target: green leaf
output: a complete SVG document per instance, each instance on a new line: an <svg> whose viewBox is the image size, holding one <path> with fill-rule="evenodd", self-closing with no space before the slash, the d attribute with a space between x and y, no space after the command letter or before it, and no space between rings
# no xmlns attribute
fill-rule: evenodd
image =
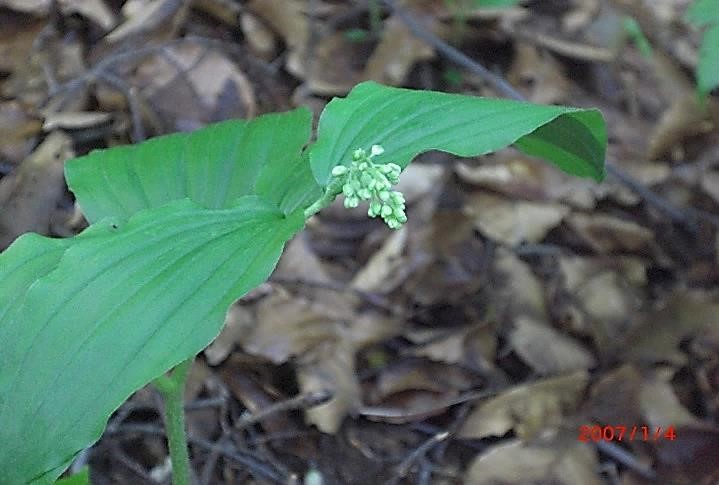
<svg viewBox="0 0 719 485"><path fill-rule="evenodd" d="M90 485L89 470L86 466L80 472L59 480L55 482L55 485Z"/></svg>
<svg viewBox="0 0 719 485"><path fill-rule="evenodd" d="M700 96L708 95L713 89L719 87L719 0L696 0L687 12L686 19L700 28L706 28L701 43L697 68L697 82Z"/></svg>
<svg viewBox="0 0 719 485"><path fill-rule="evenodd" d="M316 199L319 190L306 163L301 157L301 150L308 141L311 131L311 113L304 107L289 112L265 115L251 121L233 120L210 125L193 133L181 133L158 137L140 144L96 151L67 163L65 171L69 187L75 194L86 217L92 223L110 215L125 219L140 210L161 206L171 201L188 198L207 208L227 208L240 196L257 194L278 206L286 215Z"/></svg>
<svg viewBox="0 0 719 485"><path fill-rule="evenodd" d="M687 20L699 27L705 27L715 23L719 23L719 0L695 0L688 10L686 16Z"/></svg>
<svg viewBox="0 0 719 485"><path fill-rule="evenodd" d="M99 438L109 415L133 392L206 346L220 331L228 305L268 277L286 241L305 224L301 209L287 217L272 204L255 196L245 196L227 209L208 209L186 199L138 212L130 219L106 218L74 238L60 241L29 234L21 237L0 256L0 343L0 454L1 483L52 483L77 453Z"/></svg>
<svg viewBox="0 0 719 485"><path fill-rule="evenodd" d="M475 6L483 8L505 8L514 6L520 3L521 0L474 0Z"/></svg>
<svg viewBox="0 0 719 485"><path fill-rule="evenodd" d="M705 31L699 53L700 56L697 71L697 83L700 94L706 95L719 86L719 23Z"/></svg>
<svg viewBox="0 0 719 485"><path fill-rule="evenodd" d="M486 154L514 144L528 154L549 160L570 174L594 178L599 181L603 180L606 137L604 121L599 111L557 106L545 106L500 99L491 99L428 91L418 91L384 86L373 82L365 82L355 87L346 98L337 98L330 102L320 117L317 142L310 149L310 158L313 172L320 186L327 186L333 166L350 163L352 152L359 147L367 150L374 144L380 144L386 151L376 158L376 162L392 162L404 167L418 154L431 150L439 150L466 157Z"/></svg>

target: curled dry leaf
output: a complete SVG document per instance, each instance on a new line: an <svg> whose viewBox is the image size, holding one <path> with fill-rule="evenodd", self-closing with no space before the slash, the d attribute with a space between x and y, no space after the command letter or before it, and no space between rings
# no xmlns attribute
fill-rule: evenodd
<svg viewBox="0 0 719 485"><path fill-rule="evenodd" d="M60 0L60 6L63 13L68 14L76 13L85 17L93 21L105 31L108 31L117 24L117 20L114 14L108 7L103 0Z"/></svg>
<svg viewBox="0 0 719 485"><path fill-rule="evenodd" d="M634 252L643 249L648 243L654 239L654 232L634 222L603 214L593 214L573 213L567 219L568 224L586 244L599 253L624 252Z"/></svg>
<svg viewBox="0 0 719 485"><path fill-rule="evenodd" d="M391 85L400 85L417 62L433 58L435 50L426 43L420 40L412 33L398 17L392 16L384 22L381 40L370 57L365 67L363 76L364 78ZM432 30L432 26L425 23L424 27Z"/></svg>
<svg viewBox="0 0 719 485"><path fill-rule="evenodd" d="M564 283L564 291L569 300L562 303L563 308L552 308L558 312L573 316L571 326L575 330L583 334L592 336L602 354L613 354L624 348L624 342L626 335L637 323L636 315L640 308L647 281L645 263L636 258L626 257L614 257L610 259L573 257L560 257L559 267Z"/></svg>
<svg viewBox="0 0 719 485"><path fill-rule="evenodd" d="M698 292L677 292L659 308L642 316L641 320L627 337L625 344L625 359L640 363L669 362L679 366L687 362L687 355L678 348L682 341L716 325L719 312L719 301L716 297Z"/></svg>
<svg viewBox="0 0 719 485"><path fill-rule="evenodd" d="M719 480L719 469L717 465L717 456L719 456L719 428L708 426L695 426L676 426L676 440L660 440L657 446L658 475L667 479L667 483L679 485L715 485Z"/></svg>
<svg viewBox="0 0 719 485"><path fill-rule="evenodd" d="M509 335L510 343L517 355L538 373L542 375L560 374L577 370L586 370L596 366L596 361L593 355L577 341L538 321L528 316L521 316L516 319L514 328Z"/></svg>
<svg viewBox="0 0 719 485"><path fill-rule="evenodd" d="M263 20L276 32L282 37L289 52L287 59L287 67L290 72L300 78L304 78L305 68L305 52L309 38L309 21L304 13L303 0L253 0L247 4L247 8Z"/></svg>
<svg viewBox="0 0 719 485"><path fill-rule="evenodd" d="M672 104L663 114L650 138L647 158L651 160L659 159L666 154L670 152L672 148L681 143L689 136L710 132L714 127L711 118L711 109L719 109L713 106L714 101L708 100L705 106L700 105L700 101L694 92L691 90L681 96L672 98L676 100Z"/></svg>
<svg viewBox="0 0 719 485"><path fill-rule="evenodd" d="M500 278L499 283L496 287L497 294L494 299L507 305L507 317L511 319L519 315L530 315L540 318L545 318L547 314L544 291L542 284L528 265L512 253L503 249L499 249L495 258L494 267Z"/></svg>
<svg viewBox="0 0 719 485"><path fill-rule="evenodd" d="M351 285L354 289L384 293L389 293L403 282L408 275L408 271L402 269L407 268L406 259L403 254L407 240L407 229L403 228L390 234L380 249L374 253L370 259L352 280Z"/></svg>
<svg viewBox="0 0 719 485"><path fill-rule="evenodd" d="M44 16L48 14L53 0L0 0L0 7L5 7L20 12L28 13L37 16Z"/></svg>
<svg viewBox="0 0 719 485"><path fill-rule="evenodd" d="M655 371L652 375L645 378L640 389L640 406L645 423L653 429L666 428L671 425L678 426L694 424L698 423L698 419L689 412L679 401L669 380L673 377L673 371L666 377L659 371Z"/></svg>
<svg viewBox="0 0 719 485"><path fill-rule="evenodd" d="M252 84L233 61L219 51L194 43L183 43L182 45L169 47L165 50L165 55L154 56L141 64L137 72L137 84L143 86L142 95L150 101L160 114L180 125L195 125L228 118L252 118L258 113ZM192 112L193 119L185 119Z"/></svg>
<svg viewBox="0 0 719 485"><path fill-rule="evenodd" d="M535 46L518 41L515 45L515 57L507 77L512 84L527 88L529 101L542 104L556 104L566 102L566 97L570 90L570 84L564 73L564 68L552 55L545 51L541 51Z"/></svg>
<svg viewBox="0 0 719 485"><path fill-rule="evenodd" d="M477 227L484 235L509 246L515 246L523 242L536 243L544 239L548 232L560 224L569 211L568 207L562 204L518 201L484 192L478 192L469 197L465 209L469 215L473 217Z"/></svg>
<svg viewBox="0 0 719 485"><path fill-rule="evenodd" d="M52 213L64 190L63 162L73 156L72 141L68 136L60 132L52 132L29 157L22 162L15 172L0 180L0 249L5 249L15 238L26 232L36 232L48 235Z"/></svg>
<svg viewBox="0 0 719 485"><path fill-rule="evenodd" d="M476 376L461 367L430 361L425 359L409 358L397 362L384 367L372 387L369 400L374 403L379 403L391 396L404 392L421 391L428 391L456 395L458 392L468 390L478 385Z"/></svg>
<svg viewBox="0 0 719 485"><path fill-rule="evenodd" d="M105 40L110 43L116 43L139 35L146 34L152 31L168 29L172 32L177 25L178 17L184 15L189 2L182 0L130 0L123 5L123 13L126 20L105 36Z"/></svg>
<svg viewBox="0 0 719 485"><path fill-rule="evenodd" d="M461 162L456 165L456 172L460 179L468 183L507 195L511 197L531 200L563 202L576 208L589 210L595 208L598 189L597 185L590 181L569 176L551 165L535 159L513 154L512 156L499 158L495 155L486 158L494 157L498 162L490 163L483 161L480 165L471 166Z"/></svg>
<svg viewBox="0 0 719 485"><path fill-rule="evenodd" d="M588 414L591 419L600 424L633 423L643 422L640 407L640 393L642 385L642 375L638 367L631 364L626 364L605 374L592 386L588 403Z"/></svg>
<svg viewBox="0 0 719 485"><path fill-rule="evenodd" d="M294 297L283 291L278 291L260 302L257 311L257 325L239 339L245 351L254 355L262 356L278 364L286 362L291 358L295 358L300 386L303 392L311 392L329 389L334 392L334 398L329 402L310 411L307 418L325 432L335 432L348 411L359 407L359 387L354 369L355 354L360 348L393 335L398 331L399 321L368 313L356 315L343 306L309 301L299 297Z"/></svg>
<svg viewBox="0 0 719 485"><path fill-rule="evenodd" d="M525 441L533 439L543 428L560 426L565 415L575 411L583 395L590 377L586 371L578 371L571 374L546 379L512 388L479 404L467 418L458 434L462 438L478 439L492 436L501 437L513 429L517 436Z"/></svg>
<svg viewBox="0 0 719 485"><path fill-rule="evenodd" d="M715 171L706 171L701 178L701 186L704 191L713 198L716 203L719 203L719 171L713 170Z"/></svg>
<svg viewBox="0 0 719 485"><path fill-rule="evenodd" d="M316 392L329 389L333 391L333 399L323 405L307 410L306 419L325 433L333 433L337 431L348 412L355 411L361 407L361 393L354 363L356 351L369 344L380 341L396 334L401 322L374 314L365 313L356 317L349 328L335 326L335 338L326 340L313 350L300 357L297 362L297 375L302 392Z"/></svg>
<svg viewBox="0 0 719 485"><path fill-rule="evenodd" d="M58 129L79 129L95 127L99 125L103 125L111 120L111 114L103 112L61 112L59 113L48 113L45 117L43 125L43 130L48 131L52 131Z"/></svg>
<svg viewBox="0 0 719 485"><path fill-rule="evenodd" d="M13 164L18 163L30 153L34 141L33 137L40 133L42 123L38 120L30 117L18 102L14 101L0 102L0 141L0 157L8 160Z"/></svg>
<svg viewBox="0 0 719 485"><path fill-rule="evenodd" d="M237 343L241 341L244 336L251 332L253 328L257 323L251 311L245 307L238 304L233 304L227 312L225 319L225 323L220 333L210 345L203 351L208 364L212 366L219 365L227 359Z"/></svg>
<svg viewBox="0 0 719 485"><path fill-rule="evenodd" d="M270 60L276 51L276 40L274 34L254 15L250 13L245 13L241 15L240 25L243 33L250 47L255 54L266 60Z"/></svg>
<svg viewBox="0 0 719 485"><path fill-rule="evenodd" d="M557 485L599 485L603 483L596 473L599 463L596 452L592 446L564 436L551 440L543 440L530 445L520 440L515 440L493 447L486 453L478 457L471 463L465 478L465 483L475 485L550 483Z"/></svg>
<svg viewBox="0 0 719 485"><path fill-rule="evenodd" d="M410 351L411 355L428 358L434 361L452 364L462 363L467 364L472 368L477 368L491 370L494 366L497 342L497 335L489 325L473 325L467 328L453 329L449 332L440 329L440 331L432 330L415 331L406 332L405 336L418 345Z"/></svg>

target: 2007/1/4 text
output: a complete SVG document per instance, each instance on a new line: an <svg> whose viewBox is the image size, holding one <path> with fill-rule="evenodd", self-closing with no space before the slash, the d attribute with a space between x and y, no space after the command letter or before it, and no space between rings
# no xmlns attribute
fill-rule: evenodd
<svg viewBox="0 0 719 485"><path fill-rule="evenodd" d="M677 437L675 427L670 425L666 428L659 426L654 428L644 425L640 426L610 425L601 426L597 425L581 425L579 428L578 440L583 442L594 441L592 442L607 441L644 441L644 442L665 440L674 441Z"/></svg>

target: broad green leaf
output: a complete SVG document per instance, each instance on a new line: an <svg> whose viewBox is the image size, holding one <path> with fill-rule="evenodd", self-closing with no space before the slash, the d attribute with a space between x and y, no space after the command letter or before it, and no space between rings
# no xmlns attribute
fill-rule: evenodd
<svg viewBox="0 0 719 485"><path fill-rule="evenodd" d="M698 88L700 95L706 95L719 85L719 0L696 0L687 12L686 19L698 27L706 29L703 35L699 52L699 59L697 69L697 78Z"/></svg>
<svg viewBox="0 0 719 485"><path fill-rule="evenodd" d="M699 27L705 27L715 23L719 23L719 0L695 0L687 11L686 18L689 21Z"/></svg>
<svg viewBox="0 0 719 485"><path fill-rule="evenodd" d="M528 154L550 160L570 174L589 177L599 181L604 177L604 160L606 137L604 121L599 111L556 106L545 106L500 99L491 99L428 91L420 91L389 87L372 82L365 82L355 87L346 98L339 98L330 102L320 117L317 141L309 150L313 173L320 186L327 186L333 166L350 163L352 151L358 148L368 149L374 144L381 144L386 151L375 159L379 162L393 162L404 167L417 155L428 150L441 150L460 156L475 156L489 153L514 144Z"/></svg>
<svg viewBox="0 0 719 485"><path fill-rule="evenodd" d="M86 466L80 472L59 480L55 482L55 485L90 485L89 470Z"/></svg>
<svg viewBox="0 0 719 485"><path fill-rule="evenodd" d="M208 209L186 199L139 212L129 219L106 218L74 238L60 241L29 234L21 237L0 256L0 381L0 483L52 483L77 453L99 438L109 415L135 390L205 347L220 331L228 305L268 277L286 241L305 224L301 209L287 217L272 204L255 196L244 196L230 208Z"/></svg>
<svg viewBox="0 0 719 485"><path fill-rule="evenodd" d="M475 7L488 8L505 8L514 6L520 3L521 0L474 0Z"/></svg>
<svg viewBox="0 0 719 485"><path fill-rule="evenodd" d="M246 195L260 195L279 207L287 214L317 198L319 190L314 181L309 168L300 156L303 147L307 144L311 131L311 113L305 107L290 112L264 115L251 121L235 120L214 124L192 133L179 133L155 138L140 144L96 151L66 163L66 178L88 220L94 222L109 216L127 218L140 210L161 206L171 201L188 198L208 208L226 208L239 197Z"/></svg>
<svg viewBox="0 0 719 485"><path fill-rule="evenodd" d="M697 72L697 80L699 92L703 95L709 94L714 89L719 87L719 22L705 31L700 49L700 57Z"/></svg>

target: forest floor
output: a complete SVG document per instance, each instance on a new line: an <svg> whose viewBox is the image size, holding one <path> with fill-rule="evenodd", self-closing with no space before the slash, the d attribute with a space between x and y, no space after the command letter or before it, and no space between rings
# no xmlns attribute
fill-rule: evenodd
<svg viewBox="0 0 719 485"><path fill-rule="evenodd" d="M699 103L694 78L700 32L684 21L688 0L535 0L531 1L407 0L401 2L306 0L0 0L0 250L27 230L67 238L87 226L62 177L62 162L92 149L137 142L160 134L197 129L208 123L307 106L317 115L333 96L343 96L358 82L369 79L392 85L504 98L477 66L484 66L532 102L600 108L608 123L610 173L603 184L568 177L546 163L507 149L494 155L465 159L436 152L425 154L402 175L401 189L407 198L409 223L395 232L365 213L334 205L309 221L307 229L290 242L270 280L230 307L223 332L194 362L186 395L192 463L199 484L323 483L328 484L718 484L719 480L719 106L718 97ZM78 457L74 470L89 463L93 484L169 484L170 470L157 393L150 385L134 394L111 418L102 440ZM462 63L452 61L447 45L468 56ZM631 25L638 26L644 37L629 35Z"/></svg>

